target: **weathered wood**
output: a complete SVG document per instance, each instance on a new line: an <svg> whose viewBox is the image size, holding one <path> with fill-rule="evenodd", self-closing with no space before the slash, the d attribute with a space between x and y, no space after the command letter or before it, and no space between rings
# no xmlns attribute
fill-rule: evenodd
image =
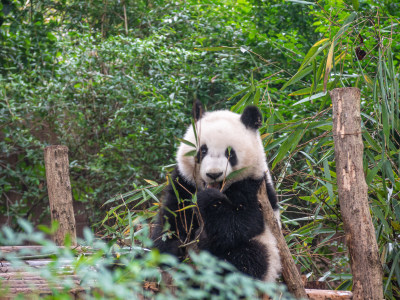
<svg viewBox="0 0 400 300"><path fill-rule="evenodd" d="M333 107L333 134L335 145L335 154L339 201L344 227L353 278L353 299L383 299L382 267L380 262L374 227L372 222L368 200L368 188L365 181L363 169L363 144L361 135L360 90L356 88L341 88L330 91Z"/></svg>
<svg viewBox="0 0 400 300"><path fill-rule="evenodd" d="M25 255L25 257L29 259L29 256L42 255L48 255L55 254L54 250L49 251L45 251L45 247L41 246L0 246L0 260L6 256L7 254L12 253L17 254L21 259L21 255ZM74 252L79 253L88 254L92 253L93 249L91 247L81 246L76 246L70 249L74 251ZM63 246L59 246L58 249L62 249L65 247Z"/></svg>
<svg viewBox="0 0 400 300"><path fill-rule="evenodd" d="M277 245L279 249L280 256L282 265L282 273L284 280L287 285L289 292L293 294L296 298L308 298L304 288L304 285L285 240L275 216L267 195L265 183L263 183L258 194L258 199L261 205L265 222L270 229L277 241Z"/></svg>
<svg viewBox="0 0 400 300"><path fill-rule="evenodd" d="M348 291L327 290L307 289L306 288L306 292L310 300L351 300L352 298L352 293Z"/></svg>
<svg viewBox="0 0 400 300"><path fill-rule="evenodd" d="M76 245L76 227L72 201L71 187L69 175L69 170L68 149L66 146L54 145L45 148L44 153L47 183L50 207L52 221L59 221L59 227L53 237L54 242L58 245L63 245L66 235L70 236L72 244Z"/></svg>

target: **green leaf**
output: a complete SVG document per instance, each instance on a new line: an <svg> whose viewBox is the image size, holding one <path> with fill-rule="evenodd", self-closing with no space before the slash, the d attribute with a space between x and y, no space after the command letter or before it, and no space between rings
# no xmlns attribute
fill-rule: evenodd
<svg viewBox="0 0 400 300"><path fill-rule="evenodd" d="M246 88L242 90L241 90L233 95L227 99L228 101L239 95L248 91L252 88L250 87L248 87Z"/></svg>
<svg viewBox="0 0 400 300"><path fill-rule="evenodd" d="M253 105L258 105L260 97L260 89L258 88L256 88L256 91L254 96Z"/></svg>
<svg viewBox="0 0 400 300"><path fill-rule="evenodd" d="M249 98L252 94L252 91L250 91L242 97L239 101L238 103L233 106L232 105L231 111L236 111L234 112L238 111L241 106L245 106L244 105Z"/></svg>
<svg viewBox="0 0 400 300"><path fill-rule="evenodd" d="M144 189L145 194L146 193L158 203L160 202L158 198L148 189Z"/></svg>
<svg viewBox="0 0 400 300"><path fill-rule="evenodd" d="M397 272L395 273L400 273L399 271L400 267L399 261L400 255L400 251L398 251L393 261L391 269L389 273L388 278L392 278L394 270L397 269ZM391 282L391 280L387 280L384 291L385 294L387 290L390 282ZM399 279L398 280L399 282Z"/></svg>
<svg viewBox="0 0 400 300"><path fill-rule="evenodd" d="M297 72L290 80L286 82L280 90L282 91L283 90L287 87L295 83L313 71L313 66L309 66L309 67L303 69Z"/></svg>
<svg viewBox="0 0 400 300"><path fill-rule="evenodd" d="M368 171L366 178L366 184L369 185L370 185L370 184L376 175L379 170L381 169L382 165L382 161L379 161L379 162L372 170Z"/></svg>
<svg viewBox="0 0 400 300"><path fill-rule="evenodd" d="M175 211L176 212L180 212L191 208L198 207L195 205L187 205L189 206L184 206L184 207Z"/></svg>
<svg viewBox="0 0 400 300"><path fill-rule="evenodd" d="M329 44L329 39L327 38L325 38L315 43L310 49L306 55L298 71L299 71L313 61L315 61L316 56L326 48Z"/></svg>
<svg viewBox="0 0 400 300"><path fill-rule="evenodd" d="M47 32L47 38L52 41L55 42L53 41L57 41L57 40L56 36L52 33L51 32Z"/></svg>
<svg viewBox="0 0 400 300"><path fill-rule="evenodd" d="M221 46L217 47L209 47L195 48L193 49L200 51L217 51L232 50L236 50L240 48L236 47L230 47L224 46Z"/></svg>
<svg viewBox="0 0 400 300"><path fill-rule="evenodd" d="M329 50L326 63L325 70L324 83L323 81L324 90L323 88L324 92L325 92L327 88L327 84L330 73L333 67L333 59L335 44L335 42L333 41Z"/></svg>
<svg viewBox="0 0 400 300"><path fill-rule="evenodd" d="M307 1L299 0L288 0L286 1L291 2L299 4L311 5L315 5L315 3Z"/></svg>
<svg viewBox="0 0 400 300"><path fill-rule="evenodd" d="M247 169L247 167L246 167L239 169L232 172L225 177L225 181L228 181L233 179L237 176L241 174L243 171Z"/></svg>
<svg viewBox="0 0 400 300"><path fill-rule="evenodd" d="M306 102L316 99L323 97L328 93L326 92L322 92L317 94L316 94L310 97L307 97L293 104L293 106Z"/></svg>
<svg viewBox="0 0 400 300"><path fill-rule="evenodd" d="M185 140L181 138L177 138L177 140L178 140L182 143L195 148L197 147L192 143L189 141Z"/></svg>
<svg viewBox="0 0 400 300"><path fill-rule="evenodd" d="M188 156L193 157L197 155L197 150L192 150L184 154L184 156Z"/></svg>
<svg viewBox="0 0 400 300"><path fill-rule="evenodd" d="M302 136L303 130L299 129L298 129L289 136L289 137L282 145L279 149L279 151L272 164L271 169L274 169L277 163L278 163L288 154L294 150L297 146Z"/></svg>
<svg viewBox="0 0 400 300"><path fill-rule="evenodd" d="M357 11L358 11L359 5L359 1L357 0L352 0L352 5L354 10Z"/></svg>
<svg viewBox="0 0 400 300"><path fill-rule="evenodd" d="M395 184L395 180L393 170L390 162L391 161L385 160L383 164L383 169L387 177L388 177L392 184Z"/></svg>
<svg viewBox="0 0 400 300"><path fill-rule="evenodd" d="M324 176L327 180L327 183L326 181L325 185L328 191L329 196L331 201L334 199L333 188L332 184L329 182L332 180L329 168L329 164L327 159L326 158L323 162L324 172Z"/></svg>
<svg viewBox="0 0 400 300"><path fill-rule="evenodd" d="M333 42L335 42L336 43L339 37L346 32L349 26L354 20L357 15L357 13L356 12L352 12L346 19L343 23L343 25L339 30L335 36L333 40Z"/></svg>

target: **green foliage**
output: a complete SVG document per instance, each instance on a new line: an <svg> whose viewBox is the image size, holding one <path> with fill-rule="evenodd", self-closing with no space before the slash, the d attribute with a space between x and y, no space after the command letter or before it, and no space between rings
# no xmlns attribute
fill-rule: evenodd
<svg viewBox="0 0 400 300"><path fill-rule="evenodd" d="M146 177L163 183L168 167L159 172L161 166L173 163L176 146L189 120L191 103L199 98L209 109L230 107L240 113L247 104L257 104L264 114L264 125L261 130L267 156L279 190L282 194L283 221L287 241L303 274L310 280L319 280L334 288L351 289L351 279L338 204L329 91L336 87L355 86L360 88L362 100L362 134L365 147L364 166L372 213L384 271L385 298L394 299L400 295L399 239L400 223L399 192L400 188L399 53L400 1L347 0L307 1L259 0L225 1L53 1L41 0L32 2L14 1L0 12L0 177L1 200L0 213L12 218L12 225L18 228L17 217L24 217L39 222L36 218L46 216L46 210L39 216L33 213L39 205L43 211L47 200L42 153L46 145L58 143L69 146L71 176L74 200L86 203L86 213L101 230L103 237L125 244L133 241L141 219L152 219L159 204L158 196L163 187L150 180L149 186L139 187Z"/></svg>
<svg viewBox="0 0 400 300"><path fill-rule="evenodd" d="M299 218L289 218L283 222L299 226L287 239L289 243L298 254L297 259L309 276L327 280L335 280L339 278L337 272L350 273L347 260L334 253L343 251L342 223L338 209L335 166L333 146L331 134L331 115L330 102L326 91L338 87L355 86L361 88L362 126L365 147L364 158L364 169L369 190L371 211L385 274L384 278L385 294L386 299L396 299L400 294L400 265L398 261L400 250L400 244L398 239L400 174L399 170L400 144L398 63L400 58L392 54L398 52L398 43L392 42L400 39L397 29L398 22L389 6L400 6L397 2L380 6L378 11L374 1L353 1L351 6L342 1L337 1L335 6L327 2L321 10L313 10L312 14L316 15L316 29L323 35L308 51L295 75L284 84L282 89L297 88L289 96L307 96L303 99L290 101L292 107L285 110L286 115L293 110L292 117L286 118L275 115L283 124L273 127L274 131L280 133L276 142L271 135L266 138L266 150L272 150L281 145L272 157L272 168L279 172L278 186L293 197L285 200L288 206L283 218L300 214ZM342 283L341 288L351 287L351 278L341 277ZM331 261L333 266L325 269L318 266L323 261Z"/></svg>
<svg viewBox="0 0 400 300"><path fill-rule="evenodd" d="M138 232L131 247L120 248L97 239L90 230L85 229L85 239L78 242L83 246L80 251L68 247L62 248L56 247L54 243L46 239L42 232L35 232L31 224L19 219L19 223L24 230L22 233L16 233L8 227L3 227L0 233L0 245L17 244L29 242L33 242L42 246L40 250L26 248L22 251L13 253L0 253L0 257L10 262L12 267L17 267L31 274L40 275L49 285L53 293L50 299L71 299L69 291L74 288L82 287L83 291L80 295L86 299L134 299L144 297L155 299L203 299L208 298L213 294L212 299L259 299L264 294L268 295L273 299L293 299L286 291L284 287L271 283L267 284L239 273L230 265L217 259L206 252L191 255L191 264L179 263L175 258L168 255L161 255L155 250L149 251L144 247L151 246L146 238L147 232ZM39 258L51 261L43 268L31 267L23 261ZM0 295L7 296L7 289L0 277ZM169 286L161 277L161 269L164 273L163 278L167 275L172 278ZM146 285L154 285L153 289L145 289ZM228 271L229 275L222 275Z"/></svg>

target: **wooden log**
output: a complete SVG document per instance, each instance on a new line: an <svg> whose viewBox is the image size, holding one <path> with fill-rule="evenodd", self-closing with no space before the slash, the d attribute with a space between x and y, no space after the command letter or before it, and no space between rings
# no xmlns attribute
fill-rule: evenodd
<svg viewBox="0 0 400 300"><path fill-rule="evenodd" d="M68 149L66 146L54 145L45 148L44 153L46 172L47 184L52 222L53 221L59 221L59 226L53 237L54 242L58 245L63 245L66 236L69 235L71 239L72 244L76 246L76 227L72 200L71 187L69 175L69 170Z"/></svg>
<svg viewBox="0 0 400 300"><path fill-rule="evenodd" d="M352 298L352 293L348 291L328 290L327 290L306 289L306 292L310 300L351 300Z"/></svg>
<svg viewBox="0 0 400 300"><path fill-rule="evenodd" d="M360 90L356 88L341 88L330 91L333 107L333 134L335 146L335 155L339 202L343 222L353 278L353 299L383 299L382 267L380 262L374 227L372 222L368 200L368 188L365 181L363 169L363 144L361 135Z"/></svg>
<svg viewBox="0 0 400 300"><path fill-rule="evenodd" d="M54 254L57 252L52 250L50 251L46 251L44 246L0 246L0 259L5 258L6 254L13 253L17 254L19 258L23 253L27 259L29 256L42 255L49 255ZM81 246L74 246L74 247L70 249L77 253L90 254L91 254L93 250L91 247ZM63 246L59 246L58 249L62 249L65 247Z"/></svg>
<svg viewBox="0 0 400 300"><path fill-rule="evenodd" d="M258 199L262 208L264 219L268 227L276 239L279 250L282 266L282 274L285 282L290 293L291 293L297 298L307 298L303 282L297 269L289 249L287 245L270 203L266 191L265 181L261 186L258 195Z"/></svg>

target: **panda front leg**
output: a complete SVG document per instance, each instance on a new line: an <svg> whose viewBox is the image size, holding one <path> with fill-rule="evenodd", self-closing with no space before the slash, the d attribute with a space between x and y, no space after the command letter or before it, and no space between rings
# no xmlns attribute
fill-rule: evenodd
<svg viewBox="0 0 400 300"><path fill-rule="evenodd" d="M239 271L252 277L260 280L264 279L268 269L268 255L266 247L262 244L254 240L252 240L245 243L243 243L230 250L225 253L221 253L217 256L221 259L225 260L229 262L236 267Z"/></svg>
<svg viewBox="0 0 400 300"><path fill-rule="evenodd" d="M259 208L256 199L249 199L245 197L236 197L233 203L227 196L216 189L212 188L197 192L197 201L204 224L204 238L200 238L199 249L207 250L218 257L225 259L235 265L239 270L256 278L261 278L265 272L267 267L266 250L263 245L251 239L261 234L264 230L264 223L262 213Z"/></svg>

